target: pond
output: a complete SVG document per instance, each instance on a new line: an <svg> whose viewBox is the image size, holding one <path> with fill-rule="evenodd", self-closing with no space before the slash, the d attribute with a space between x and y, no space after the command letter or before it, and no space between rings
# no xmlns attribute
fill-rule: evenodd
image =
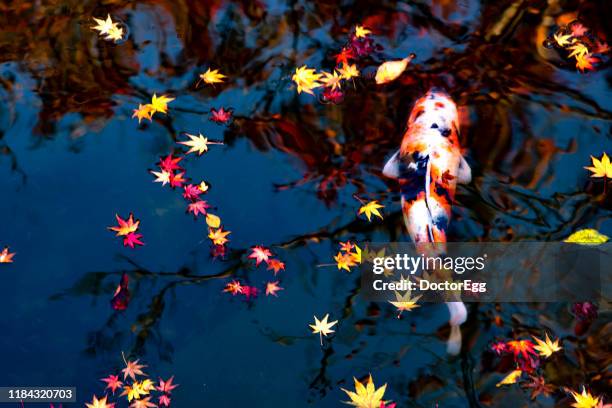
<svg viewBox="0 0 612 408"><path fill-rule="evenodd" d="M179 387L171 391L172 406L335 407L350 399L342 389L354 390L353 376L364 382L370 372L377 387L387 384L385 396L399 407L568 406L573 400L564 387L600 395L609 390L610 313L604 308L582 328L570 303L470 303L467 323L461 326L463 346L457 357L446 353L448 310L443 304L428 304L400 316L390 304L369 302L360 297L360 274L337 269L334 259L340 242L410 241L402 219L398 186L381 173L384 163L400 144L413 103L432 86L444 88L459 107L462 147L472 170L472 182L457 189L448 241L559 241L585 227L612 236L612 202L603 182L589 177L590 157L612 152L611 78L605 49L594 69L581 72L560 50L544 46L557 29L578 20L600 39L609 27L605 2L432 0L427 2L220 1L168 0L131 1L49 0L0 3L0 245L15 253L13 263L1 264L0 386L74 386L78 401L63 406L81 406L107 394L120 407L129 405L125 397L113 396L100 380L125 368L124 359L139 359L154 382L173 376ZM154 182L160 159L185 152L186 133L220 141L201 156L189 154L179 163L193 183L208 183L205 199L230 234L224 252L213 254L204 217L188 214L181 189ZM562 340L564 351L538 368L555 390L532 401L529 387L495 385L514 368L512 359L499 359L490 348L495 341L543 336L545 330ZM297 91L292 76L302 66L333 72L337 54L351 41L356 26L367 27L368 48L355 61L361 74L343 84L338 100ZM261 293L251 300L222 291L233 278L260 289L273 279L283 286L276 297ZM144 246L128 247L109 228L133 212ZM378 86L373 79L380 63L405 57L415 55L398 79ZM275 274L246 257L253 245L268 247L286 268ZM167 111L140 121L132 116L135 108L150 103L153 94L171 96ZM107 40L91 27L108 15L123 29L120 41ZM115 310L110 303L124 272L129 280L130 299L125 310ZM321 340L307 326L329 312L336 333ZM380 201L384 218L357 216L361 201ZM198 77L208 69L217 69L227 77L212 85ZM211 109L232 110L227 124L210 121Z"/></svg>

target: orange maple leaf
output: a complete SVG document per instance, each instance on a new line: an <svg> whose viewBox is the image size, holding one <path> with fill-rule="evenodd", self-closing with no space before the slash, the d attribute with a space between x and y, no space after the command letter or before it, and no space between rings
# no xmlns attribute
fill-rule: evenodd
<svg viewBox="0 0 612 408"><path fill-rule="evenodd" d="M122 219L117 213L116 218L119 225L116 227L108 227L108 229L117 232L116 236L125 236L138 230L139 226L139 220L134 220L132 212L131 212L127 220Z"/></svg>
<svg viewBox="0 0 612 408"><path fill-rule="evenodd" d="M268 263L268 266L267 270L273 270L274 272L275 277L277 273L282 270L285 270L285 263L277 259L270 259Z"/></svg>
<svg viewBox="0 0 612 408"><path fill-rule="evenodd" d="M11 263L13 262L13 258L15 254L16 253L9 253L9 249L10 248L6 247L1 251L0 252L0 263Z"/></svg>
<svg viewBox="0 0 612 408"><path fill-rule="evenodd" d="M210 238L214 245L223 245L229 241L226 237L232 232L228 231L223 231L222 227L219 228L214 230L213 229L209 229L209 233L208 237Z"/></svg>

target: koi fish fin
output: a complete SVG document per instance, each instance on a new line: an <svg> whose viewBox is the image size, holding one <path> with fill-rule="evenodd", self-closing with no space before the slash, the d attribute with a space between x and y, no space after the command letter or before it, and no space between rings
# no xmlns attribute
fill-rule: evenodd
<svg viewBox="0 0 612 408"><path fill-rule="evenodd" d="M463 184L469 184L472 178L471 172L471 169L469 165L463 156L461 156L460 161L459 168L458 166L457 182Z"/></svg>
<svg viewBox="0 0 612 408"><path fill-rule="evenodd" d="M400 158L400 150L397 150L385 164L382 172L386 177L393 178L399 178L400 174L401 159Z"/></svg>

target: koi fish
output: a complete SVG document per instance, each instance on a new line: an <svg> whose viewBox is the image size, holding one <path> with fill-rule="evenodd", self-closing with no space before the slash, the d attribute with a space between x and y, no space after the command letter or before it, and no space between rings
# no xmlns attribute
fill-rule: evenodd
<svg viewBox="0 0 612 408"><path fill-rule="evenodd" d="M433 88L417 101L409 116L408 127L399 148L383 167L383 174L399 181L403 216L407 230L418 250L427 247L432 248L431 243L435 243L436 256L445 252L446 234L451 216L451 206L454 199L457 183L469 183L471 179L471 169L462 155L459 143L459 124L457 107L450 97L444 91ZM451 335L447 344L447 351L452 354L457 354L461 346L461 333L458 327L467 319L467 312L463 302L446 302L450 313Z"/></svg>

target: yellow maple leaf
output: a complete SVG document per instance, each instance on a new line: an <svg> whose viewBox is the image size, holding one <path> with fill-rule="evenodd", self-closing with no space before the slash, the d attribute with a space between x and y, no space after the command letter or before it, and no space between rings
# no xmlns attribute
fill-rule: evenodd
<svg viewBox="0 0 612 408"><path fill-rule="evenodd" d="M220 217L210 213L206 213L206 221L207 225L211 228L219 228L221 221Z"/></svg>
<svg viewBox="0 0 612 408"><path fill-rule="evenodd" d="M158 97L154 92L151 103L148 106L152 109L153 113L160 112L166 114L168 109L167 104L175 99L166 95L162 95Z"/></svg>
<svg viewBox="0 0 612 408"><path fill-rule="evenodd" d="M370 30L366 28L361 25L357 25L355 28L355 37L358 38L364 38L368 35L371 34L371 30Z"/></svg>
<svg viewBox="0 0 612 408"><path fill-rule="evenodd" d="M304 65L304 66L297 68L293 76L292 75L292 79L296 84L298 93L305 92L314 95L313 89L321 86L322 85L319 81L322 75L315 72L315 69L309 68Z"/></svg>
<svg viewBox="0 0 612 408"><path fill-rule="evenodd" d="M580 244L585 245L595 245L607 242L609 239L609 237L605 235L600 233L594 229L583 229L573 233L569 237L564 240L564 242Z"/></svg>
<svg viewBox="0 0 612 408"><path fill-rule="evenodd" d="M380 408L381 404L385 404L389 401L383 401L382 399L386 390L387 385L386 383L377 390L375 386L371 375L370 374L366 385L363 384L354 377L355 388L354 392L342 388L343 391L350 397L351 401L347 401L344 403L360 408Z"/></svg>
<svg viewBox="0 0 612 408"><path fill-rule="evenodd" d="M593 173L590 177L597 178L612 178L612 165L609 158L604 151L602 158L598 159L592 156L591 156L593 167L583 167Z"/></svg>
<svg viewBox="0 0 612 408"><path fill-rule="evenodd" d="M222 227L217 229L209 229L209 233L208 238L210 238L214 245L223 245L229 241L226 237L232 232L230 231L223 231Z"/></svg>
<svg viewBox="0 0 612 408"><path fill-rule="evenodd" d="M362 261L362 252L360 248L355 244L354 246L355 252L348 252L351 256L353 259L355 263L360 264Z"/></svg>
<svg viewBox="0 0 612 408"><path fill-rule="evenodd" d="M198 185L198 189L204 193L206 193L208 191L209 187L209 185L204 181L203 181Z"/></svg>
<svg viewBox="0 0 612 408"><path fill-rule="evenodd" d="M224 79L228 77L221 73L220 73L218 69L212 70L209 67L206 72L203 73L199 76L201 80L207 84L213 85L216 83L220 83L224 82Z"/></svg>
<svg viewBox="0 0 612 408"><path fill-rule="evenodd" d="M577 408L597 408L600 402L601 397L595 397L589 393L583 385L583 389L581 394L576 393L578 392L571 391L571 394L575 401L572 405L572 407Z"/></svg>
<svg viewBox="0 0 612 408"><path fill-rule="evenodd" d="M116 42L117 42L123 39L123 37L124 33L123 28L117 26L112 28L111 28L105 38L107 40L112 40Z"/></svg>
<svg viewBox="0 0 612 408"><path fill-rule="evenodd" d="M589 54L589 50L588 49L584 44L580 43L577 43L567 48L568 50L572 50L572 52L568 55L568 59L575 56L577 60L578 59L583 57Z"/></svg>
<svg viewBox="0 0 612 408"><path fill-rule="evenodd" d="M572 34L566 34L566 35L555 33L553 36L554 40L556 41L559 46L564 47L574 42L576 40L572 38Z"/></svg>
<svg viewBox="0 0 612 408"><path fill-rule="evenodd" d="M343 79L350 80L351 78L358 77L360 73L359 72L355 63L351 65L343 63L342 67L338 69L338 71Z"/></svg>
<svg viewBox="0 0 612 408"><path fill-rule="evenodd" d="M396 301L389 301L392 305L396 307L398 311L398 319L403 311L410 311L416 308L421 307L417 303L421 296L418 296L414 298L411 298L411 291L407 291L403 296L399 292L395 291ZM404 280L403 276L401 279Z"/></svg>
<svg viewBox="0 0 612 408"><path fill-rule="evenodd" d="M314 316L315 324L311 324L309 325L313 331L313 334L320 334L321 346L322 344L322 337L335 332L330 328L338 323L338 321L328 322L329 313L324 316L323 320L319 320L316 316Z"/></svg>
<svg viewBox="0 0 612 408"><path fill-rule="evenodd" d="M331 88L331 90L340 89L341 87L341 82L342 78L335 69L332 74L324 71L322 73L323 77L320 81L327 87Z"/></svg>
<svg viewBox="0 0 612 408"><path fill-rule="evenodd" d="M355 257L350 253L346 253L338 252L338 253L334 258L337 264L338 270L343 269L344 269L349 272L351 271L350 268L351 267L356 265L355 261Z"/></svg>
<svg viewBox="0 0 612 408"><path fill-rule="evenodd" d="M99 32L99 35L102 35L109 34L110 31L117 28L117 23L112 21L110 14L107 14L107 16L106 20L100 19L93 17L92 16L93 20L98 24L96 26L92 26L91 28Z"/></svg>
<svg viewBox="0 0 612 408"><path fill-rule="evenodd" d="M361 214L365 214L369 222L370 220L371 222L371 216L374 215L382 219L384 218L378 210L382 208L384 208L384 206L378 203L376 199L367 203L360 207L358 214L361 215Z"/></svg>
<svg viewBox="0 0 612 408"><path fill-rule="evenodd" d="M521 376L522 375L522 371L518 369L513 371L499 382L496 385L496 387L501 387L502 385L506 385L515 384Z"/></svg>
<svg viewBox="0 0 612 408"><path fill-rule="evenodd" d="M532 335L537 344L534 348L542 356L546 358L550 357L553 353L561 350L563 348L559 344L559 338L553 342L549 337L546 332L545 340L542 340Z"/></svg>
<svg viewBox="0 0 612 408"><path fill-rule="evenodd" d="M155 111L153 107L151 105L147 104L144 105L140 104L138 108L133 110L133 113L132 118L137 117L138 119L139 124L140 124L142 119L147 119L152 122L152 117Z"/></svg>
<svg viewBox="0 0 612 408"><path fill-rule="evenodd" d="M165 170L160 171L162 172L151 171L151 173L157 178L152 182L161 182L163 187L164 186L169 183L170 183L170 176L171 176L170 172L169 172Z"/></svg>
<svg viewBox="0 0 612 408"><path fill-rule="evenodd" d="M106 396L102 398L98 399L94 394L93 399L91 404L87 403L85 404L87 408L110 408L114 407L114 404L107 404L107 398Z"/></svg>
<svg viewBox="0 0 612 408"><path fill-rule="evenodd" d="M223 144L222 142L218 142L210 141L205 137L201 133L197 136L185 133L190 139L190 140L178 142L180 144L190 147L190 150L185 154L196 153L200 156L204 153L208 151L208 145L213 144Z"/></svg>

